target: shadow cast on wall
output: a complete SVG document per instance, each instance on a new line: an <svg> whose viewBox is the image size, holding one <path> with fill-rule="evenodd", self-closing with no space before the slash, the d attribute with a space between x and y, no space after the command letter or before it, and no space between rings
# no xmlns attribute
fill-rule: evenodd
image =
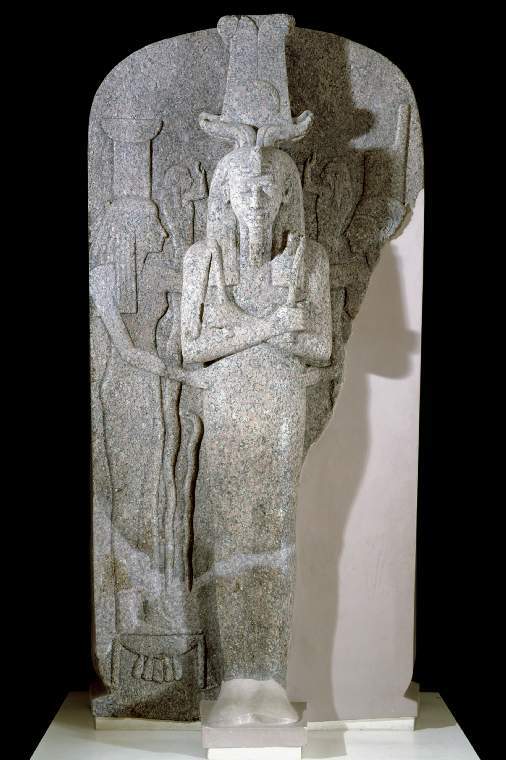
<svg viewBox="0 0 506 760"><path fill-rule="evenodd" d="M370 376L375 375L395 381L408 377L412 367L412 355L419 351L420 336L407 328L400 269L393 242L384 246L347 348L344 369L344 380L334 412L321 437L309 451L302 472L297 522L298 568L292 646L289 664L289 690L294 698L307 699L310 704L310 720L336 720L341 718L336 701L333 669L339 609L339 568L343 551L346 528L362 483L366 477L370 448L371 422ZM362 151L357 148L357 139L375 129L376 114L356 106L353 96L346 40L337 37L322 39L325 57L330 61L329 75L323 84L319 75L320 62L308 56L299 56L296 46L287 50L289 81L296 81L294 109L310 108L317 116L313 131L304 142L312 153L322 146L342 161L352 163L361 151L365 170L363 193L388 198L393 195L394 169L390 152L381 148ZM365 600L358 599L356 604L366 604ZM304 30L297 33L304 39ZM377 259L368 262L373 267Z"/></svg>
<svg viewBox="0 0 506 760"><path fill-rule="evenodd" d="M335 703L333 679L333 657L339 611L338 587L340 562L344 544L346 528L362 480L366 475L370 441L370 408L369 375L375 375L399 381L409 374L412 354L419 352L420 335L407 329L398 262L394 244L388 244L382 252L380 262L372 278L362 313L357 319L347 350L344 383L333 415L321 438L310 450L303 468L297 527L298 555L298 571L294 623L294 638L289 675L300 684L318 684L318 693L314 695L314 709L322 720L340 720ZM299 695L309 699L309 694Z"/></svg>

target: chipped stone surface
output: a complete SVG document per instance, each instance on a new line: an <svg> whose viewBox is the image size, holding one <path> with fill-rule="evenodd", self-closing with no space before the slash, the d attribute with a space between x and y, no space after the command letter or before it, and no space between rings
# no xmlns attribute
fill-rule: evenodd
<svg viewBox="0 0 506 760"><path fill-rule="evenodd" d="M422 185L421 137L416 107L409 85L396 67L377 53L335 35L295 28L289 16L228 17L211 29L158 42L132 54L110 73L97 92L90 118L89 169L93 464L94 496L93 529L95 657L101 684L92 701L95 715L195 720L200 700L216 698L222 680L242 678L285 680L294 583L296 490L302 459L329 419L342 382L345 346L383 243L395 233Z"/></svg>

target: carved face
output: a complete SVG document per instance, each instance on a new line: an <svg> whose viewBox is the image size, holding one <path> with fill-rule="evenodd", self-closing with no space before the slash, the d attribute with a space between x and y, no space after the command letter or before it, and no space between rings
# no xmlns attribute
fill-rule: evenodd
<svg viewBox="0 0 506 760"><path fill-rule="evenodd" d="M155 213L149 213L142 218L136 226L135 230L136 236L136 243L139 250L148 253L152 252L154 253L162 251L164 241L167 235Z"/></svg>
<svg viewBox="0 0 506 760"><path fill-rule="evenodd" d="M288 193L288 187L282 165L276 151L257 149L237 151L230 169L229 180L230 203L234 212L240 223L244 224L248 227L255 226L261 227L272 226L278 214L281 203L285 200Z"/></svg>
<svg viewBox="0 0 506 760"><path fill-rule="evenodd" d="M217 164L210 187L208 205L207 233L208 239L218 241L222 249L227 284L238 284L240 277L240 245L248 243L251 264L258 265L267 258L284 250L289 232L304 235L304 213L301 183L297 166L290 156L277 148L269 147L244 146L228 153Z"/></svg>
<svg viewBox="0 0 506 760"><path fill-rule="evenodd" d="M230 199L233 210L240 222L248 226L265 226L273 224L279 211L283 196L283 189L280 182L270 173L257 176L245 176L235 171L230 180Z"/></svg>

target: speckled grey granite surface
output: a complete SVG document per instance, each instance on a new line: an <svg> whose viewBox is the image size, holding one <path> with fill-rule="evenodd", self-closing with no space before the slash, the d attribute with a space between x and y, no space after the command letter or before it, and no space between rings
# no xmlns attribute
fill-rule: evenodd
<svg viewBox="0 0 506 760"><path fill-rule="evenodd" d="M288 16L222 18L216 30L207 30L148 45L117 65L100 86L90 112L89 173L93 467L94 656L100 682L92 697L95 715L197 720L199 700L216 698L222 679L247 678L285 680L294 582L296 489L303 456L328 421L343 378L344 349L383 243L395 233L422 186L422 146L415 100L403 73L376 52L329 33L294 28Z"/></svg>

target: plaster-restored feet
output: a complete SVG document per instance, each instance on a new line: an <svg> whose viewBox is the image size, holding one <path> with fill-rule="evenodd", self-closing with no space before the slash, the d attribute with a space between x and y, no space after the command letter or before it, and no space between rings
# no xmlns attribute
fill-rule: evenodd
<svg viewBox="0 0 506 760"><path fill-rule="evenodd" d="M258 682L252 679L235 679L222 682L219 696L208 715L208 723L217 726L235 726L242 725L254 722L252 707L258 686Z"/></svg>
<svg viewBox="0 0 506 760"><path fill-rule="evenodd" d="M273 725L283 725L297 722L300 719L297 713L290 703L285 689L278 683L272 679L268 679L270 680L257 682L258 686L254 701L254 722L258 722Z"/></svg>
<svg viewBox="0 0 506 760"><path fill-rule="evenodd" d="M234 726L257 723L273 725L284 725L297 722L299 717L289 701L285 689L278 683L272 679L262 681L251 679L234 679L222 683L219 696L209 714L208 723L217 726Z"/></svg>

